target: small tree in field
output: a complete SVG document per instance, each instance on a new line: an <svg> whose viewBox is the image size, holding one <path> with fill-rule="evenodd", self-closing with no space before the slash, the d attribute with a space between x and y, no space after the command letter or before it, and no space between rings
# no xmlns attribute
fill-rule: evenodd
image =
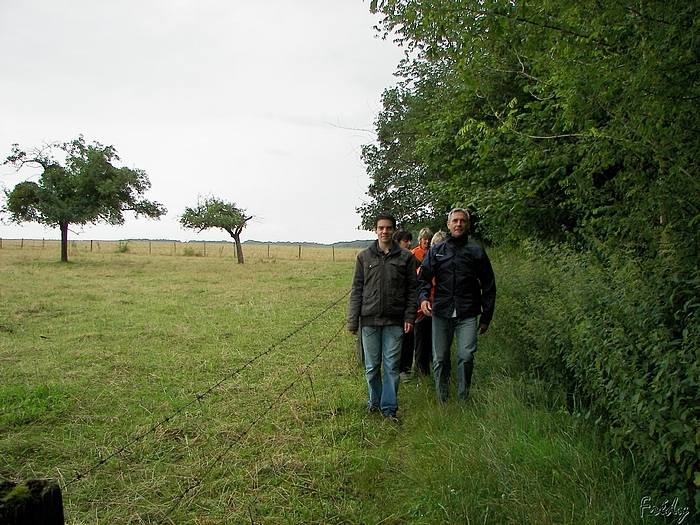
<svg viewBox="0 0 700 525"><path fill-rule="evenodd" d="M235 241L238 263L243 264L244 258L240 239L240 235L247 223L254 216L245 216L245 210L237 207L234 203L229 203L215 197L208 197L203 199L199 199L196 207L192 208L187 207L180 220L182 227L201 231L212 228L224 229Z"/></svg>
<svg viewBox="0 0 700 525"><path fill-rule="evenodd" d="M3 164L12 165L18 170L27 165L37 165L44 169L37 182L27 181L19 183L11 191L4 190L6 201L2 211L8 213L12 222L36 222L61 229L61 260L67 262L68 230L70 224L83 225L102 222L113 225L124 224L123 211L129 211L155 219L167 212L161 204L140 198L150 187L150 182L144 170L115 167L111 162L120 160L113 146L104 146L97 142L87 146L82 135L69 143L47 145L41 149L34 149L27 152L20 149L18 144L12 145L12 153ZM64 151L66 155L64 167L55 160L51 152L54 148Z"/></svg>

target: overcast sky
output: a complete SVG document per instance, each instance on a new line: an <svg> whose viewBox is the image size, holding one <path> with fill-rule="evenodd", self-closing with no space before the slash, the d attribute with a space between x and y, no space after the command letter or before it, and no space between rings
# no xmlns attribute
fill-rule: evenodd
<svg viewBox="0 0 700 525"><path fill-rule="evenodd" d="M126 215L126 225L73 227L68 239L230 239L226 233L212 230L200 233L180 228L178 219L186 206L195 206L198 196L212 195L237 204L256 217L243 232L243 240L333 243L337 241L374 238L371 233L358 230L360 218L355 209L364 201L368 178L360 157L360 146L374 140L372 130L383 90L397 81L393 74L403 53L396 44L376 38L373 26L379 19L370 13L368 0L117 0L110 2L87 0L1 0L0 9L0 159L6 158L14 142L26 150L54 141L67 142L83 134L86 141L115 146L124 166L145 170L153 186L145 198L163 203L169 213L158 221ZM21 226L0 224L1 238L60 238L59 232L34 223ZM1 166L0 183L7 188L36 175L36 171Z"/></svg>

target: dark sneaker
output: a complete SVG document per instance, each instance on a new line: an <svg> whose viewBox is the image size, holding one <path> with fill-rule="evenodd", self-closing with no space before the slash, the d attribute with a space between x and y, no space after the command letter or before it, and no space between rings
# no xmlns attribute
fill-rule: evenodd
<svg viewBox="0 0 700 525"><path fill-rule="evenodd" d="M411 376L410 372L401 372L400 375L400 381L403 383L407 383L411 381Z"/></svg>
<svg viewBox="0 0 700 525"><path fill-rule="evenodd" d="M365 413L368 415L374 413L378 413L380 410L381 409L377 406L373 406L369 404L367 404Z"/></svg>
<svg viewBox="0 0 700 525"><path fill-rule="evenodd" d="M397 425L400 425L401 423L400 419L396 416L394 415L388 415L390 416L385 416L385 418L387 421Z"/></svg>

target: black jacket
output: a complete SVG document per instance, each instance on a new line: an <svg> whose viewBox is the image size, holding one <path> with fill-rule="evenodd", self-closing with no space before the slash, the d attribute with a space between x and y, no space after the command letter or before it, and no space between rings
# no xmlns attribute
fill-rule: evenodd
<svg viewBox="0 0 700 525"><path fill-rule="evenodd" d="M357 331L359 327L359 318L362 317L362 326L402 325L406 322L414 324L416 316L416 307L415 303L417 260L411 252L394 243L387 254L379 249L377 240L372 245L358 254L353 279L348 311L348 330Z"/></svg>
<svg viewBox="0 0 700 525"><path fill-rule="evenodd" d="M496 291L495 278L488 256L481 246L468 239L467 235L457 238L448 235L447 240L431 247L423 259L418 277L417 302L419 306L425 300L429 300L433 277L435 280L435 292L432 307L433 315L441 317L453 317L456 311L456 317L462 319L481 315L480 323L489 325L494 313Z"/></svg>

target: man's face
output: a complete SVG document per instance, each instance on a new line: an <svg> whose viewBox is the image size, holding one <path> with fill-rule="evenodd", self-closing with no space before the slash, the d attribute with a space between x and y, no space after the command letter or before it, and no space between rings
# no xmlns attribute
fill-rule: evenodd
<svg viewBox="0 0 700 525"><path fill-rule="evenodd" d="M429 249L430 245L430 238L424 237L419 239L419 245L422 250L426 251Z"/></svg>
<svg viewBox="0 0 700 525"><path fill-rule="evenodd" d="M380 219L377 223L374 230L378 237L378 240L383 243L388 244L390 243L395 229L393 225L391 220L385 219Z"/></svg>
<svg viewBox="0 0 700 525"><path fill-rule="evenodd" d="M453 237L458 238L467 233L469 227L469 223L466 215L462 212L454 212L451 216L447 223L447 226L450 232Z"/></svg>

